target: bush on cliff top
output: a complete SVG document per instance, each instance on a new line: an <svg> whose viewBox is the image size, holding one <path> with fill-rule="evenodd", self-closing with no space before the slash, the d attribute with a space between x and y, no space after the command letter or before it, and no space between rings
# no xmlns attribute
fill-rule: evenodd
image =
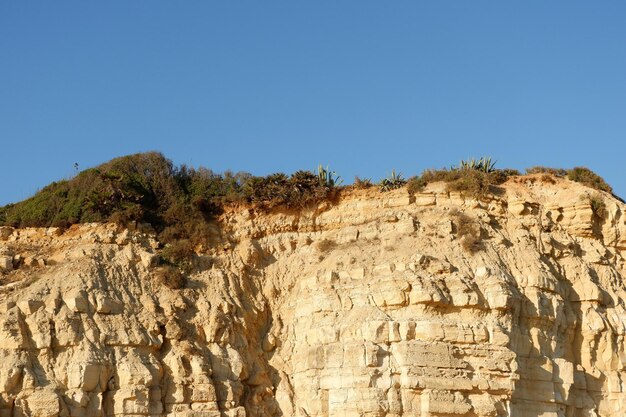
<svg viewBox="0 0 626 417"><path fill-rule="evenodd" d="M597 174L591 170L585 167L576 167L567 171L567 176L570 180L581 183L591 188L611 193L613 192L612 187L607 184L604 179Z"/></svg>
<svg viewBox="0 0 626 417"><path fill-rule="evenodd" d="M498 191L498 186L505 182L511 176L520 175L519 171L512 169L495 169L490 159L482 158L476 163L461 161L459 167L444 168L439 170L433 169L426 170L419 176L410 177L407 183L408 192L412 195L422 190L427 184L441 181L446 183L446 190L464 193L479 198ZM575 167L571 169L559 169L540 166L536 166L526 169L526 174L546 174L561 178L566 177L570 180L577 182L594 189L608 192L614 195L612 189L603 178L588 168L584 167ZM488 162L481 163L484 159Z"/></svg>
<svg viewBox="0 0 626 417"><path fill-rule="evenodd" d="M575 167L571 169L559 169L541 166L536 166L526 169L526 174L541 174L539 173L549 174L558 177L567 177L569 180L581 183L591 188L607 192L612 193L612 187L600 176L587 167Z"/></svg>
<svg viewBox="0 0 626 417"><path fill-rule="evenodd" d="M411 177L408 181L408 192L411 194L421 191L427 184L441 181L446 183L446 190L464 193L477 198L483 197L490 193L494 193L498 191L497 186L505 182L510 176L519 175L519 171L508 169L496 169L491 166L491 170L477 169L471 167L443 169L438 170L434 169L425 170L420 176Z"/></svg>
<svg viewBox="0 0 626 417"><path fill-rule="evenodd" d="M180 189L177 183L176 172L171 163L158 153L145 153L115 159L96 168L86 170L80 173L74 178L50 184L32 197L19 203L3 208L6 214L5 223L14 226L65 226L76 223L109 221L114 217L131 221L142 221L153 222L157 220L161 212L176 199L180 197Z"/></svg>
<svg viewBox="0 0 626 417"><path fill-rule="evenodd" d="M334 187L320 181L318 175L309 171L299 171L290 176L280 173L258 178L247 173L231 173L217 174L205 168L194 169L186 166L176 167L160 153L148 152L116 158L95 168L85 170L72 179L52 183L27 200L0 208L0 223L16 227L30 227L67 226L78 223L114 221L123 224L134 222L148 222L168 240L189 238L195 230L206 228L202 224L218 213L225 203L239 202L270 206L302 207L317 201L328 198L336 191ZM195 245L199 243L192 236L191 243Z"/></svg>

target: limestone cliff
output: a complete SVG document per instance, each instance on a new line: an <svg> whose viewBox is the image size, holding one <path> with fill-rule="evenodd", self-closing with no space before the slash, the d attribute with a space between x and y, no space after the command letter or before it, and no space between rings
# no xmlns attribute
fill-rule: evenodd
<svg viewBox="0 0 626 417"><path fill-rule="evenodd" d="M220 236L211 250L197 255L195 272L187 276L184 288L171 290L154 279L157 243L148 230L120 230L114 225L81 225L66 229L0 229L0 269L4 269L0 289L0 416L174 416L197 417L228 416L473 416L569 416L626 416L625 371L626 293L623 251L626 247L625 205L603 192L604 214L589 203L590 189L563 179L544 184L538 176L514 177L503 186L503 193L481 202L445 192L443 184L433 184L413 198L404 189L386 193L369 190L349 192L338 202L296 212L231 209L220 218Z"/></svg>

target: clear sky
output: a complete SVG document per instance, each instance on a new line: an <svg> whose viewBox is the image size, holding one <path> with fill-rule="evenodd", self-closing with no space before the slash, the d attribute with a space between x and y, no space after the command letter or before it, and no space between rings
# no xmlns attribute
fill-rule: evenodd
<svg viewBox="0 0 626 417"><path fill-rule="evenodd" d="M0 7L0 204L21 200L52 181L72 176L75 161L83 169L125 154L158 149L176 163L263 174L315 168L318 163L328 164L350 183L355 175L380 179L395 169L408 177L426 168L448 166L466 157L488 155L496 159L499 167L523 168L537 164L561 167L588 166L604 177L622 197L626 195L626 2L620 1L358 1L41 1L1 1Z"/></svg>

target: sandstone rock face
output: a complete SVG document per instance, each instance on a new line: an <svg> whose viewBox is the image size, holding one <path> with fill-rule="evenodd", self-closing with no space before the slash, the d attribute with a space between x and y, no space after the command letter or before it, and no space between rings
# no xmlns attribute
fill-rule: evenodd
<svg viewBox="0 0 626 417"><path fill-rule="evenodd" d="M115 225L81 225L64 232L54 229L1 229L0 252L0 417L35 416L179 416L189 417L236 416L358 416L581 417L626 415L626 291L623 251L626 247L625 205L603 194L608 214L601 220L584 201L590 190L565 180L549 185L524 177L506 184L504 193L486 202L446 193L437 183L412 198L403 189L388 193L368 191L350 193L338 203L300 211L264 213L247 210L226 212L221 219L222 236L189 276L183 289L171 290L154 280L156 243L149 233L117 230ZM468 250L458 232L460 218L474 222L480 231L478 247Z"/></svg>

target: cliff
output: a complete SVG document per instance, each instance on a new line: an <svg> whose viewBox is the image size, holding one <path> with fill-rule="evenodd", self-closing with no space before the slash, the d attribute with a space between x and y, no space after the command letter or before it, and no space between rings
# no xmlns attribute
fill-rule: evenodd
<svg viewBox="0 0 626 417"><path fill-rule="evenodd" d="M445 186L437 182L411 198L404 189L383 193L373 190L355 190L336 203L323 203L311 209L263 212L249 208L230 209L221 215L219 233L212 248L197 255L182 288L172 289L158 279L157 244L149 229L119 230L115 224L86 224L63 230L52 228L0 229L0 269L4 270L0 284L0 416L81 416L179 416L183 417L330 416L606 417L626 415L625 370L626 299L622 250L626 249L625 205L608 195L564 179L546 180L539 176L511 177L500 194L478 201L445 191Z"/></svg>

